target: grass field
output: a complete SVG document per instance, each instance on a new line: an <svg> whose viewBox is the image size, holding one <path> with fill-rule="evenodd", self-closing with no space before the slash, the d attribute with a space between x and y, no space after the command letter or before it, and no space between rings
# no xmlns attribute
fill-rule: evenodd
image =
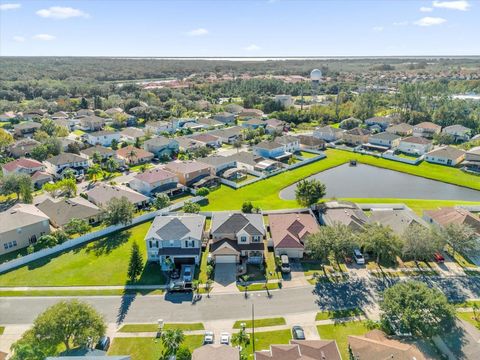
<svg viewBox="0 0 480 360"><path fill-rule="evenodd" d="M4 274L0 275L0 286L65 286L110 285L124 285L128 283L127 276L128 263L132 244L136 241L146 264L146 246L144 237L150 226L151 222L146 222L121 232L115 233L103 238L61 254L40 259L29 264ZM141 284L160 285L165 281L157 264L151 263L147 265L137 283Z"/></svg>
<svg viewBox="0 0 480 360"><path fill-rule="evenodd" d="M275 317L277 318L256 319L254 323L256 328L273 326L284 325L287 323L283 317ZM241 329L241 324L244 323L246 324L246 328L248 329L252 327L252 321L250 320L239 320L234 323L233 329Z"/></svg>
<svg viewBox="0 0 480 360"><path fill-rule="evenodd" d="M290 330L277 330L279 331L259 332L255 332L255 351L265 350L269 349L270 345L275 344L288 344L291 338ZM242 354L246 355L250 359L254 359L253 352L253 341L251 340L249 344L243 349Z"/></svg>
<svg viewBox="0 0 480 360"><path fill-rule="evenodd" d="M464 321L468 322L479 329L480 329L480 321L475 319L474 314L475 313L468 311L470 312L457 312L456 316L460 319L464 320ZM480 319L480 315L478 318Z"/></svg>
<svg viewBox="0 0 480 360"><path fill-rule="evenodd" d="M352 308L354 309L337 310L331 311L326 311L318 312L315 319L316 321L332 319L337 319L351 317L363 315L363 311L361 309L357 308Z"/></svg>
<svg viewBox="0 0 480 360"><path fill-rule="evenodd" d="M44 297L53 296L65 297L76 296L119 296L128 294L129 295L152 295L161 296L166 292L162 289L152 290L151 289L145 290L135 290L113 289L78 290L63 290L60 286L58 289L52 290L10 290L0 291L0 297L25 297L46 296Z"/></svg>
<svg viewBox="0 0 480 360"><path fill-rule="evenodd" d="M321 339L328 340L336 340L338 347L343 359L349 359L348 346L348 335L362 335L370 331L365 327L365 322L361 321L357 321L353 322L347 322L334 324L322 325L316 326Z"/></svg>
<svg viewBox="0 0 480 360"><path fill-rule="evenodd" d="M240 209L243 201L249 201L264 210L269 209L294 208L299 206L295 200L284 200L279 197L279 192L284 188L300 180L317 173L346 163L353 158L362 163L441 181L480 190L480 177L465 173L458 169L424 162L416 166L354 153L335 149L326 150L327 158L318 161L255 183L236 190L223 185L208 195L208 204L204 206L204 210L227 210ZM414 210L418 211L456 204L472 204L476 202L432 200L402 199L373 199L348 199L353 201L364 202L374 202L405 203Z"/></svg>
<svg viewBox="0 0 480 360"><path fill-rule="evenodd" d="M133 338L115 338L108 352L108 355L130 355L132 360L157 360L163 358L163 347L161 341L157 339L148 337L137 337ZM188 348L192 351L202 345L203 341L203 336L199 335L194 335L190 336L186 336L183 344L181 345Z"/></svg>
<svg viewBox="0 0 480 360"><path fill-rule="evenodd" d="M125 324L118 332L157 332L158 328L158 324ZM163 330L175 329L179 329L183 331L188 331L203 330L205 329L203 323L165 323Z"/></svg>

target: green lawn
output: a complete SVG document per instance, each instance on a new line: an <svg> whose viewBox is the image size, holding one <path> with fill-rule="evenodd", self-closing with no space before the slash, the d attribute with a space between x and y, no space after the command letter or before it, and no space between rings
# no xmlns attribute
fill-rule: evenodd
<svg viewBox="0 0 480 360"><path fill-rule="evenodd" d="M279 331L259 332L255 332L255 351L265 350L269 349L270 345L281 344L288 344L291 338L291 334L290 330L277 330ZM241 354L248 355L248 359L253 359L253 343L252 338L250 342L243 350Z"/></svg>
<svg viewBox="0 0 480 360"><path fill-rule="evenodd" d="M267 268L267 278L270 279L281 279L282 275L280 271L278 271L275 260L275 255L273 251L268 251L268 249L265 253L265 256Z"/></svg>
<svg viewBox="0 0 480 360"><path fill-rule="evenodd" d="M157 332L158 328L158 324L125 324L118 332ZM203 323L167 323L163 326L165 330L170 329L179 329L183 331L187 331L204 330L204 326Z"/></svg>
<svg viewBox="0 0 480 360"><path fill-rule="evenodd" d="M302 157L306 159L311 158L318 156L318 154L313 153L304 151L300 151L299 155Z"/></svg>
<svg viewBox="0 0 480 360"><path fill-rule="evenodd" d="M91 290L63 290L60 286L60 288L53 290L12 290L0 291L0 297L23 297L46 296L62 296L66 297L73 296L118 296L126 294L137 295L154 295L158 296L163 295L165 291L161 289L151 290L153 289L137 290L111 289Z"/></svg>
<svg viewBox="0 0 480 360"><path fill-rule="evenodd" d="M363 315L363 311L358 308L354 308L352 309L337 310L331 311L326 311L318 312L315 319L316 321L332 319L337 319L351 317L362 315Z"/></svg>
<svg viewBox="0 0 480 360"><path fill-rule="evenodd" d="M456 316L460 319L464 320L464 321L468 322L479 329L480 329L480 316L477 315L479 320L475 320L474 313L472 312L457 312Z"/></svg>
<svg viewBox="0 0 480 360"><path fill-rule="evenodd" d="M4 333L5 327L1 326L0 327L0 335L2 335Z"/></svg>
<svg viewBox="0 0 480 360"><path fill-rule="evenodd" d="M480 190L480 177L465 173L458 169L424 162L419 165L410 165L366 155L356 154L346 151L335 149L329 149L325 151L327 158L315 162L254 183L236 190L223 185L218 189L208 195L208 203L203 210L229 210L240 209L243 201L249 201L264 210L269 209L294 208L299 206L295 200L282 200L278 195L282 189L304 178L317 173L348 162L352 158L362 163L398 171L455 184L469 187ZM417 212L423 209L432 209L441 206L450 206L454 204L472 204L476 202L405 199L395 199L351 199L352 201L365 202L376 202L405 203Z"/></svg>
<svg viewBox="0 0 480 360"><path fill-rule="evenodd" d="M127 276L128 263L132 244L136 241L146 263L146 246L144 238L152 222L146 222L121 232L115 233L103 238L61 254L40 259L29 264L4 274L0 275L0 286L49 286L124 285L128 283ZM166 282L157 263L148 263L137 283L142 284L158 285Z"/></svg>
<svg viewBox="0 0 480 360"><path fill-rule="evenodd" d="M361 321L357 321L353 322L349 322L333 324L323 325L316 326L321 339L328 340L336 340L338 347L343 359L349 359L348 346L348 335L363 335L369 331L365 325L365 322Z"/></svg>
<svg viewBox="0 0 480 360"><path fill-rule="evenodd" d="M265 291L265 283L256 283L248 286L248 291ZM268 283L267 286L268 290L275 290L280 288L281 287L279 283L277 282L273 282L275 283ZM237 287L241 292L245 291L245 287L241 285L237 285Z"/></svg>
<svg viewBox="0 0 480 360"><path fill-rule="evenodd" d="M115 338L108 352L108 355L130 355L132 360L157 360L162 358L163 348L161 340L148 337L136 337L134 338ZM194 335L192 336L186 336L183 345L187 347L192 351L202 345L203 341L203 335Z"/></svg>
<svg viewBox="0 0 480 360"><path fill-rule="evenodd" d="M254 323L256 328L273 326L284 325L287 323L283 317L275 317L277 318L256 319ZM234 323L233 329L240 329L242 323L246 323L246 328L249 329L252 327L252 321L250 320L239 320Z"/></svg>

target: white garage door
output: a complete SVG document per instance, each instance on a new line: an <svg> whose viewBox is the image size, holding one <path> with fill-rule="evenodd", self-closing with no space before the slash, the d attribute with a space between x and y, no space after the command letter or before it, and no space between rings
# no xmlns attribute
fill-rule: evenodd
<svg viewBox="0 0 480 360"><path fill-rule="evenodd" d="M236 256L234 255L217 255L215 259L216 259L216 263L236 263Z"/></svg>

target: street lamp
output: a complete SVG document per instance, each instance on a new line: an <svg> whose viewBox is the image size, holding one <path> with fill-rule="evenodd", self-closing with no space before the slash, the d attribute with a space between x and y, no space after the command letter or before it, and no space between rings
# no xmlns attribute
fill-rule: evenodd
<svg viewBox="0 0 480 360"><path fill-rule="evenodd" d="M159 319L157 320L158 324L157 338L160 338L161 336L164 325L164 321L163 319Z"/></svg>

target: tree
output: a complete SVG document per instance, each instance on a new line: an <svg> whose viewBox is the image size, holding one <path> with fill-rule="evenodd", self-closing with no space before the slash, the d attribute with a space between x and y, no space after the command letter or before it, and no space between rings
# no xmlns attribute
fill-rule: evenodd
<svg viewBox="0 0 480 360"><path fill-rule="evenodd" d="M170 199L168 195L164 193L158 193L155 197L153 201L155 208L159 210L164 208L168 207L171 203Z"/></svg>
<svg viewBox="0 0 480 360"><path fill-rule="evenodd" d="M55 236L51 235L42 235L37 241L34 245L34 247L35 251L39 251L39 250L52 247L57 245L57 239Z"/></svg>
<svg viewBox="0 0 480 360"><path fill-rule="evenodd" d="M18 178L18 182L19 192L21 198L24 203L32 203L33 199L33 182L30 176L26 175L28 176L21 176ZM25 174L20 174L23 175Z"/></svg>
<svg viewBox="0 0 480 360"><path fill-rule="evenodd" d="M210 192L208 188L204 187L201 187L203 188L198 189L196 193L196 195L201 196L207 196Z"/></svg>
<svg viewBox="0 0 480 360"><path fill-rule="evenodd" d="M478 240L478 236L473 228L467 225L452 223L439 230L439 236L445 243L450 245L452 249L452 256L455 257L456 252L467 254L473 256L480 251L480 244Z"/></svg>
<svg viewBox="0 0 480 360"><path fill-rule="evenodd" d="M90 166L87 171L87 174L92 181L96 181L97 179L102 173L103 172L99 164L95 164L91 166Z"/></svg>
<svg viewBox="0 0 480 360"><path fill-rule="evenodd" d="M65 300L57 303L49 308L35 319L32 329L20 340L20 344L30 343L35 349L37 340L42 346L55 348L54 352L59 351L55 349L62 343L68 351L72 345L77 346L87 346L88 342L96 343L100 337L104 335L106 330L106 325L101 315L89 304L75 300Z"/></svg>
<svg viewBox="0 0 480 360"><path fill-rule="evenodd" d="M313 259L319 261L323 264L327 261L333 247L330 235L330 231L329 227L320 227L318 232L308 235L305 241L305 252Z"/></svg>
<svg viewBox="0 0 480 360"><path fill-rule="evenodd" d="M126 225L132 222L135 210L135 206L124 196L120 198L113 198L107 203L106 210L105 222L110 225L114 225L121 224Z"/></svg>
<svg viewBox="0 0 480 360"><path fill-rule="evenodd" d="M113 173L118 167L118 162L112 157L111 157L107 159L105 163L105 168L106 168L108 172Z"/></svg>
<svg viewBox="0 0 480 360"><path fill-rule="evenodd" d="M252 213L253 209L253 205L252 202L248 201L244 201L246 202L243 202L241 211L244 213Z"/></svg>
<svg viewBox="0 0 480 360"><path fill-rule="evenodd" d="M436 233L431 229L419 224L414 223L405 229L404 233L402 234L403 246L402 252L404 256L412 258L416 262L419 260L426 260L432 257L435 252L443 247Z"/></svg>
<svg viewBox="0 0 480 360"><path fill-rule="evenodd" d="M175 355L185 338L183 331L179 329L171 329L163 332L161 336L162 343L165 350L166 355Z"/></svg>
<svg viewBox="0 0 480 360"><path fill-rule="evenodd" d="M53 198L60 195L64 195L70 197L76 196L77 190L77 186L76 182L74 178L65 178L55 183L47 183L41 188L45 191L49 193Z"/></svg>
<svg viewBox="0 0 480 360"><path fill-rule="evenodd" d="M406 281L394 285L386 290L383 295L383 300L380 304L381 313L381 321L384 329L396 332L407 333L424 338L430 338L433 336L449 330L453 327L455 319L455 310L453 305L449 304L445 295L440 291L434 288L430 288L423 283L415 281Z"/></svg>
<svg viewBox="0 0 480 360"><path fill-rule="evenodd" d="M201 208L200 205L194 202L188 201L187 200L184 204L183 209L184 213L199 213Z"/></svg>
<svg viewBox="0 0 480 360"><path fill-rule="evenodd" d="M336 223L331 226L329 226L328 235L330 237L331 247L331 251L337 262L338 263L344 258L351 255L354 249L357 245L357 241L356 236L349 226L340 223Z"/></svg>
<svg viewBox="0 0 480 360"><path fill-rule="evenodd" d="M192 359L192 355L190 351L187 347L181 346L178 350L176 354L176 360L190 360Z"/></svg>
<svg viewBox="0 0 480 360"><path fill-rule="evenodd" d="M242 147L242 141L240 140L236 140L233 144L233 146L236 150L237 148L237 154L239 151Z"/></svg>
<svg viewBox="0 0 480 360"><path fill-rule="evenodd" d="M101 154L97 151L95 151L92 155L92 162L96 164L99 164L102 160Z"/></svg>
<svg viewBox="0 0 480 360"><path fill-rule="evenodd" d="M90 231L91 227L87 220L83 219L79 219L73 218L69 220L67 224L65 224L64 229L65 233L71 236L72 235L77 234L82 235Z"/></svg>
<svg viewBox="0 0 480 360"><path fill-rule="evenodd" d="M3 152L9 145L13 144L14 140L12 135L8 132L2 128L0 128L0 151Z"/></svg>
<svg viewBox="0 0 480 360"><path fill-rule="evenodd" d="M112 150L117 150L118 148L118 140L114 139L113 139L111 143L111 146Z"/></svg>
<svg viewBox="0 0 480 360"><path fill-rule="evenodd" d="M87 100L83 97L82 97L79 105L80 109L88 109L88 105L89 105Z"/></svg>
<svg viewBox="0 0 480 360"><path fill-rule="evenodd" d="M143 259L139 249L138 245L135 241L132 245L131 253L129 263L128 272L128 276L131 282L134 282L138 276L140 276L143 270Z"/></svg>
<svg viewBox="0 0 480 360"><path fill-rule="evenodd" d="M15 193L17 197L17 200L22 199L26 203L31 203L33 199L33 194L32 196L33 188L33 183L30 176L28 174L18 173L13 173L4 177L1 184L0 188L0 192L4 195L9 195Z"/></svg>
<svg viewBox="0 0 480 360"><path fill-rule="evenodd" d="M303 206L308 207L318 202L318 200L322 198L326 193L326 186L316 179L310 180L303 180L298 183L295 191L296 199L299 204Z"/></svg>
<svg viewBox="0 0 480 360"><path fill-rule="evenodd" d="M397 256L401 254L402 244L399 238L390 227L376 223L371 224L367 224L363 232L359 236L359 243L363 246L364 250L373 253L376 257L377 264L379 264L381 260L395 262Z"/></svg>
<svg viewBox="0 0 480 360"><path fill-rule="evenodd" d="M241 329L240 331L232 335L232 344L245 348L250 342L250 338L248 334L246 333L245 329Z"/></svg>
<svg viewBox="0 0 480 360"><path fill-rule="evenodd" d="M13 355L9 358L12 360L43 360L48 357L56 355L57 351L57 347L48 343L39 340L34 334L33 329L28 329L22 336L19 340L12 344L11 348Z"/></svg>

